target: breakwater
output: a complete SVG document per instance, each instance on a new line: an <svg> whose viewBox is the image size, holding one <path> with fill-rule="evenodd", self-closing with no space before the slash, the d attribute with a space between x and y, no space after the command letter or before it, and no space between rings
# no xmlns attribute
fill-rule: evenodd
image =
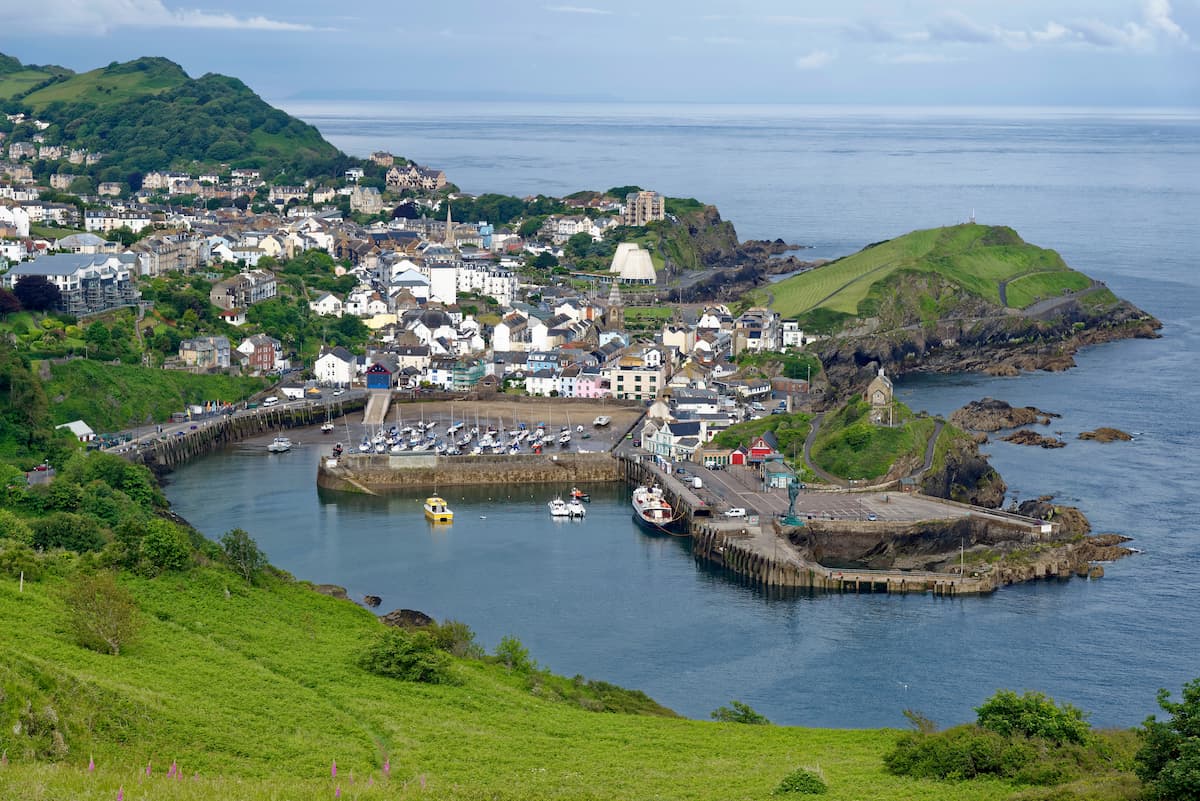
<svg viewBox="0 0 1200 801"><path fill-rule="evenodd" d="M490 455L446 457L428 454L379 455L375 454L345 454L339 458L322 459L317 470L317 486L329 490L366 493L404 489L478 485L567 484L619 481L621 477L616 460L609 453L558 453L541 455Z"/></svg>
<svg viewBox="0 0 1200 801"><path fill-rule="evenodd" d="M186 462L248 438L274 432L318 425L328 419L337 419L364 406L364 399L353 399L340 404L318 404L246 410L232 414L199 419L185 430L151 439L141 440L122 449L119 453L132 461L143 463L157 471L169 471Z"/></svg>

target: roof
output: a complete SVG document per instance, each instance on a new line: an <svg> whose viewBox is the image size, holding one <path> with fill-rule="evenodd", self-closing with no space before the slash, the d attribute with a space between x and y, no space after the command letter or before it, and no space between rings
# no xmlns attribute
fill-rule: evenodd
<svg viewBox="0 0 1200 801"><path fill-rule="evenodd" d="M95 254L55 254L44 255L31 262L23 262L12 267L7 273L12 276L27 276L31 275L50 276L69 276L79 271L94 266L99 267L107 265L113 257L109 255Z"/></svg>
<svg viewBox="0 0 1200 801"><path fill-rule="evenodd" d="M78 438L82 438L94 436L95 431L82 420L77 420L55 426L55 429L67 429Z"/></svg>

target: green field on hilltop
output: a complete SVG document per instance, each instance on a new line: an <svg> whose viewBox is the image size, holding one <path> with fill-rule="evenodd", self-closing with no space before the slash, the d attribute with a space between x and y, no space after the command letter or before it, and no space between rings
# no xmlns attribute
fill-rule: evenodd
<svg viewBox="0 0 1200 801"><path fill-rule="evenodd" d="M773 285L774 309L785 317L812 316L831 319L854 317L874 286L903 271L936 273L977 297L994 304L1001 304L1001 288L1007 281L1007 301L1010 308L1023 308L1039 300L1069 290L1085 289L1090 283L1088 277L1069 269L1057 252L1027 244L1011 228L965 224L950 227L917 231L868 247L857 253Z"/></svg>
<svg viewBox="0 0 1200 801"><path fill-rule="evenodd" d="M114 65L71 76L22 97L22 102L39 111L54 102L71 103L86 102L102 106L113 104L178 87L188 82L189 78L178 65L162 58L143 58L126 64Z"/></svg>
<svg viewBox="0 0 1200 801"><path fill-rule="evenodd" d="M52 77L52 73L37 69L23 69L5 74L0 74L0 100L5 100L27 92L35 86Z"/></svg>
<svg viewBox="0 0 1200 801"><path fill-rule="evenodd" d="M886 475L896 462L906 458L919 467L935 425L932 418L917 418L902 404L896 403L894 411L896 426L877 425L869 420L869 404L855 396L844 406L824 419L813 444L812 459L817 466L834 475L849 479L875 479Z"/></svg>
<svg viewBox="0 0 1200 801"><path fill-rule="evenodd" d="M0 577L0 617L6 621L6 635L0 643L0 684L5 690L0 747L6 748L12 764L0 770L0 788L45 789L27 798L112 798L122 784L129 798L182 799L203 798L296 799L333 797L330 764L336 759L344 797L607 799L675 798L710 799L766 799L784 775L799 766L819 767L830 787L829 799L942 799L1000 799L1008 796L1012 785L991 781L951 784L890 776L880 759L895 741L896 732L823 730L729 724L589 711L558 695L551 680L508 670L492 661L453 660L459 685L419 685L373 675L356 666L355 655L380 626L368 610L312 592L304 585L269 578L255 588L219 568L194 568L185 574L121 579L133 591L145 623L139 640L116 658L82 649L64 635L60 579L28 582L20 594L15 579ZM52 761L27 754L32 736L14 734L11 724L28 702L43 715L52 714L69 750ZM190 782L173 783L162 776L175 759ZM391 786L384 789L381 765L390 758ZM90 755L98 764L94 775L84 771ZM139 771L149 762L156 772L148 780Z"/></svg>

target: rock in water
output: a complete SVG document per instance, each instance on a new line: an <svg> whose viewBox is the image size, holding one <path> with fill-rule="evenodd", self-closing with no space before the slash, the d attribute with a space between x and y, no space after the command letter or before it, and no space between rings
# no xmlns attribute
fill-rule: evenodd
<svg viewBox="0 0 1200 801"><path fill-rule="evenodd" d="M1132 435L1118 429L1107 427L1100 427L1093 431L1088 431L1082 432L1077 436L1081 440L1093 440L1101 442L1124 441L1129 441L1133 439Z"/></svg>
<svg viewBox="0 0 1200 801"><path fill-rule="evenodd" d="M435 623L433 618L417 610L398 609L381 616L381 621L387 625L403 628L423 628Z"/></svg>
<svg viewBox="0 0 1200 801"><path fill-rule="evenodd" d="M1009 429L1037 423L1048 424L1049 418L1060 416L1054 413L1044 411L1031 406L1025 407L1014 407L1004 401L990 398L972 402L952 413L949 419L953 424L961 428L974 431L996 431L1002 429Z"/></svg>
<svg viewBox="0 0 1200 801"><path fill-rule="evenodd" d="M1049 449L1065 447L1065 442L1052 436L1042 436L1028 429L1021 429L1001 438L1004 441L1022 445L1038 446Z"/></svg>

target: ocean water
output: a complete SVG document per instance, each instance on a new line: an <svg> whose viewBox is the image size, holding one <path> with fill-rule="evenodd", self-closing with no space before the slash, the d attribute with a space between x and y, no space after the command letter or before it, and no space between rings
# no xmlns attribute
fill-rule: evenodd
<svg viewBox="0 0 1200 801"><path fill-rule="evenodd" d="M1200 342L1200 226L1200 112L1171 110L1005 109L919 110L723 106L362 104L308 106L283 103L348 151L362 156L381 148L442 168L465 192L558 193L632 183L717 204L743 238L776 238L809 245L813 256L836 256L908 230L963 221L973 212L981 222L1012 225L1029 241L1059 250L1070 262L1164 321L1163 339L1114 343L1086 350L1070 372L1002 378L971 376L905 377L897 386L907 404L942 414L985 394L1063 414L1052 425L1070 444L1052 452L993 442L985 448L1019 499L1048 493L1084 509L1096 530L1126 533L1143 553L1107 566L1105 579L1026 584L980 598L814 595L772 597L695 563L679 540L648 538L631 523L621 490L598 491L588 521L573 527L552 526L538 492L462 493L458 520L448 532L426 527L412 498L354 499L317 495L313 447L270 462L256 449L236 448L182 468L167 491L177 510L213 537L238 524L249 529L276 563L304 578L385 596L385 608L404 606L469 622L488 646L513 633L548 667L640 688L684 714L699 717L736 697L780 723L826 726L903 725L902 709L916 708L944 725L971 719L972 709L998 687L1038 689L1090 711L1097 725L1134 725L1154 710L1154 693L1200 675L1200 522L1200 424L1192 410ZM1076 442L1075 434L1102 424L1137 432L1133 443Z"/></svg>

